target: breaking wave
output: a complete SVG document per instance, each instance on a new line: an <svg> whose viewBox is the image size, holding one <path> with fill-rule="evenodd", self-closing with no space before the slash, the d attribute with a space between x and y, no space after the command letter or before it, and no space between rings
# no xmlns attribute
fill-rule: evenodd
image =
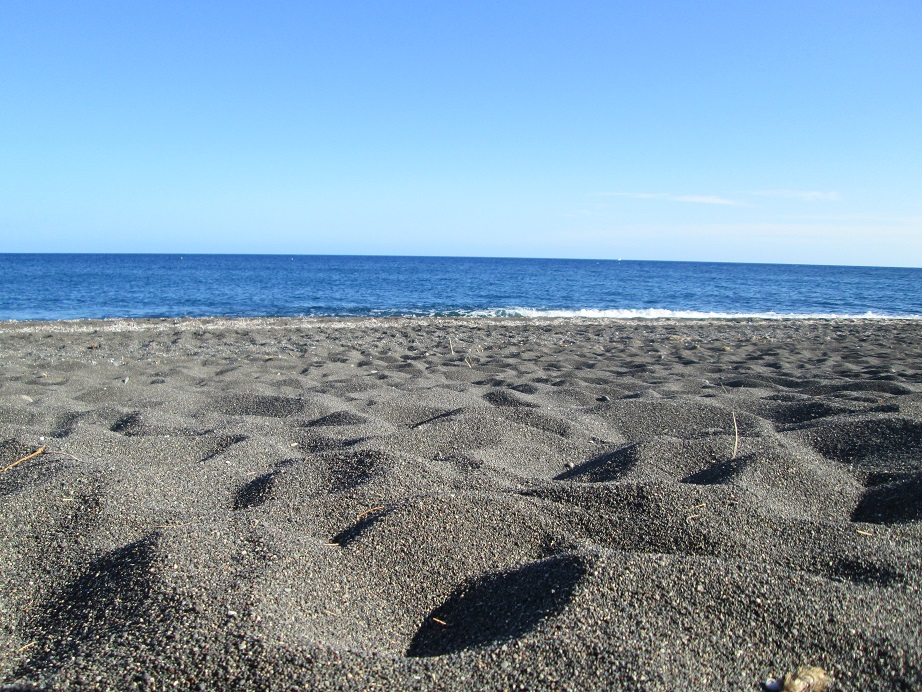
<svg viewBox="0 0 922 692"><path fill-rule="evenodd" d="M599 319L799 319L803 320L820 319L922 319L922 315L896 315L868 312L859 314L754 312L749 313L712 312L685 310L673 310L658 308L634 309L545 309L521 307L505 307L458 313L476 317L562 318L577 317Z"/></svg>

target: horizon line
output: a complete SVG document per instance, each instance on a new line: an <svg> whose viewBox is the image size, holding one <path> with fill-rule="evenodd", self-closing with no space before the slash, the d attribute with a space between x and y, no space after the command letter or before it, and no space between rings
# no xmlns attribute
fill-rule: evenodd
<svg viewBox="0 0 922 692"><path fill-rule="evenodd" d="M197 257L213 256L244 257L339 257L363 258L468 259L501 260L555 261L600 262L638 262L684 264L758 265L767 266L789 266L900 269L922 269L922 267L907 265L872 265L796 262L737 261L719 260L672 260L619 258L510 256L498 255L439 255L417 254L306 253L252 252L93 252L88 251L72 252L20 252L0 252L0 257L14 255L33 255L88 256L96 255L109 256L132 256Z"/></svg>

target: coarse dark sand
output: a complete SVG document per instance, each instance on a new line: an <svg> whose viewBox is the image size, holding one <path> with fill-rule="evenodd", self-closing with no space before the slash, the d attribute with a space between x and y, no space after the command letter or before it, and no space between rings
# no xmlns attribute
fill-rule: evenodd
<svg viewBox="0 0 922 692"><path fill-rule="evenodd" d="M280 319L130 320L0 324L0 684L5 689L760 689L766 681L814 664L831 673L837 689L922 689L922 322L909 320L647 321L480 319Z"/></svg>

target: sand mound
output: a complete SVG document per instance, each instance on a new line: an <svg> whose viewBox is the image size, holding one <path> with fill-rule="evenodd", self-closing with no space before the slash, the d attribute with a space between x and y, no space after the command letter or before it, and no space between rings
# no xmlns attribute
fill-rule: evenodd
<svg viewBox="0 0 922 692"><path fill-rule="evenodd" d="M763 680L815 664L831 672L842 690L922 687L922 394L922 357L915 321L715 322L476 319L303 320L299 319L5 324L0 334L4 379L0 386L0 561L0 679L7 689L292 689L711 689L758 689Z"/></svg>

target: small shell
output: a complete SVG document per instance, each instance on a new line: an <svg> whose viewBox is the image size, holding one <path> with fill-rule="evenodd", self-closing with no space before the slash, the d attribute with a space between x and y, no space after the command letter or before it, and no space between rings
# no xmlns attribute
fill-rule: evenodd
<svg viewBox="0 0 922 692"><path fill-rule="evenodd" d="M799 669L796 674L789 674L785 676L783 692L823 692L829 689L833 681L831 677L822 668L814 666L804 666Z"/></svg>

